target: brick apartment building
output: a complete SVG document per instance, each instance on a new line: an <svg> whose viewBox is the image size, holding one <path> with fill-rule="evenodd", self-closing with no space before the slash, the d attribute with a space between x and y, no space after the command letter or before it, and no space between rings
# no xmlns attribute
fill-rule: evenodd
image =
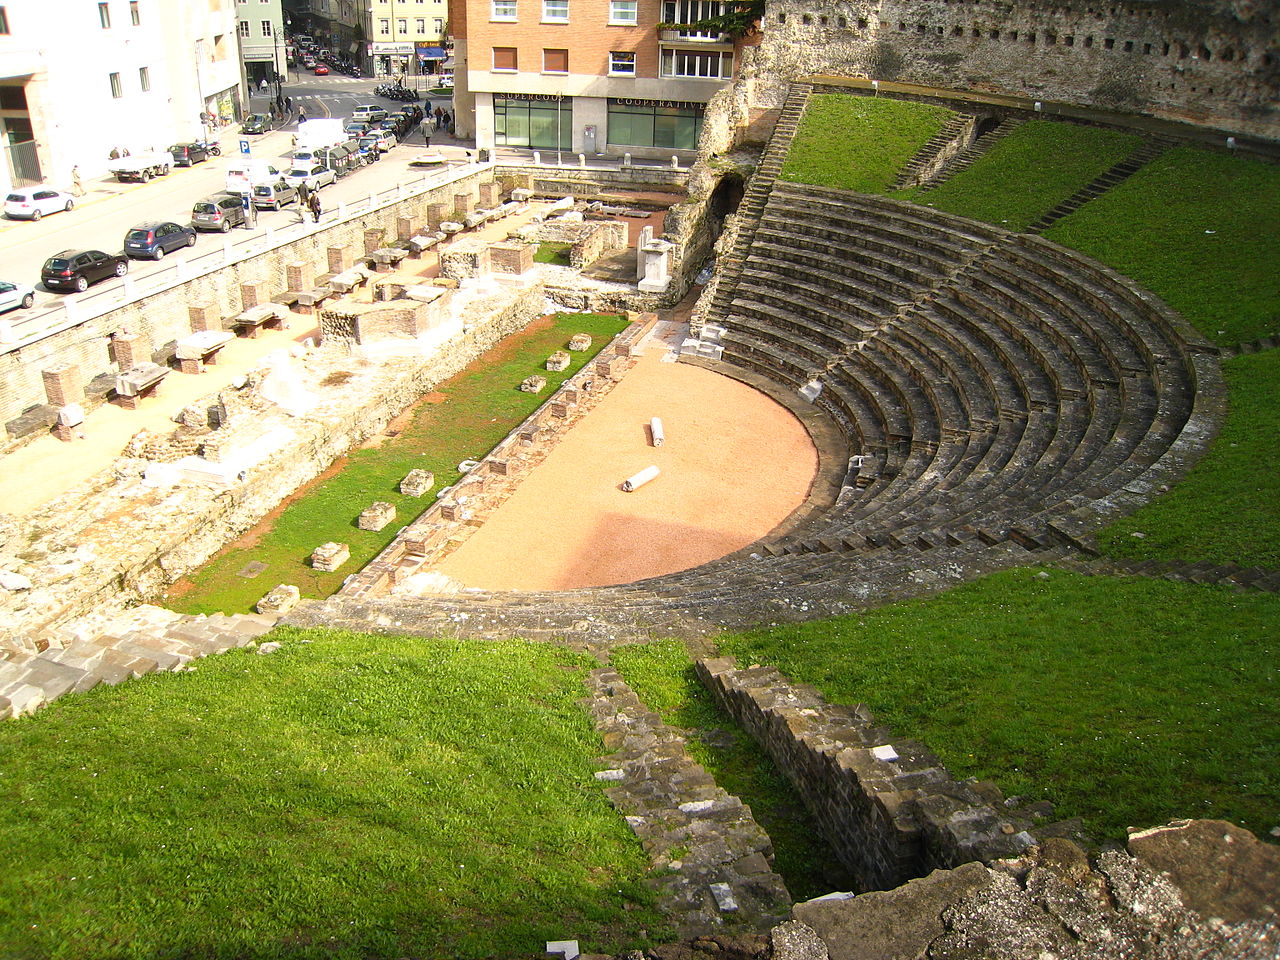
<svg viewBox="0 0 1280 960"><path fill-rule="evenodd" d="M706 101L736 75L738 44L720 33L677 28L659 29L659 25L691 24L721 14L720 0L450 0L450 26L455 45L455 108L459 136L475 135L477 147L511 146L594 154L649 156L692 155L697 143Z"/></svg>

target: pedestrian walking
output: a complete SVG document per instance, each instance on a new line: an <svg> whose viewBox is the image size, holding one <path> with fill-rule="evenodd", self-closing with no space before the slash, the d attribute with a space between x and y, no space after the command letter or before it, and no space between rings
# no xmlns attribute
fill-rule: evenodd
<svg viewBox="0 0 1280 960"><path fill-rule="evenodd" d="M264 77L261 81L259 86L260 92L265 92L268 87L268 80Z"/></svg>
<svg viewBox="0 0 1280 960"><path fill-rule="evenodd" d="M436 106L433 112L435 129L440 130L443 124L443 111L440 106Z"/></svg>
<svg viewBox="0 0 1280 960"><path fill-rule="evenodd" d="M308 206L311 190L306 181L301 181L298 187L298 195L300 206Z"/></svg>
<svg viewBox="0 0 1280 960"><path fill-rule="evenodd" d="M298 112L298 123L301 124L306 122L307 118L304 110L301 106Z"/></svg>
<svg viewBox="0 0 1280 960"><path fill-rule="evenodd" d="M309 198L308 205L313 217L313 222L318 223L322 211L319 191L317 190L311 193Z"/></svg>
<svg viewBox="0 0 1280 960"><path fill-rule="evenodd" d="M86 191L84 187L78 165L74 165L71 171L72 185L72 192L74 196L79 197L84 195Z"/></svg>
<svg viewBox="0 0 1280 960"><path fill-rule="evenodd" d="M284 105L286 113L291 112L292 108L292 102L291 97L287 96L285 98Z"/></svg>
<svg viewBox="0 0 1280 960"><path fill-rule="evenodd" d="M445 111L442 116L443 124L443 129L448 132L453 119L452 115L447 111Z"/></svg>
<svg viewBox="0 0 1280 960"><path fill-rule="evenodd" d="M432 118L425 116L420 125L424 141L424 145L430 146L430 137L432 129Z"/></svg>

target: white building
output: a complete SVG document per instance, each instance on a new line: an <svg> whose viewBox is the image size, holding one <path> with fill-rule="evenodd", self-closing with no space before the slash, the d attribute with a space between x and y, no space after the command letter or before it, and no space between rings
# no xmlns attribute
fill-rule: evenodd
<svg viewBox="0 0 1280 960"><path fill-rule="evenodd" d="M5 157L0 166L0 190L18 183L45 182L66 187L74 165L87 177L103 172L113 148L135 151L165 147L174 142L202 136L202 114L232 119L242 100L235 0L56 0L8 0L0 5L0 132Z"/></svg>

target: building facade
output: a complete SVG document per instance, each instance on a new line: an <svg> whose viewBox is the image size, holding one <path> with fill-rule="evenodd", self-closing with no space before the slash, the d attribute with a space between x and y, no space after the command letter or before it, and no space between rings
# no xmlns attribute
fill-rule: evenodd
<svg viewBox="0 0 1280 960"><path fill-rule="evenodd" d="M8 0L0 5L0 125L5 157L0 166L0 187L43 182L68 186L73 166L87 177L104 171L112 150L164 149L172 142L199 138L209 127L210 117L232 119L243 99L234 0L204 0L200 3L175 3L170 0L105 0L67 5L38 0Z"/></svg>
<svg viewBox="0 0 1280 960"><path fill-rule="evenodd" d="M459 136L475 135L477 147L509 146L592 154L651 156L691 155L696 149L706 102L736 75L741 45L720 32L690 26L722 13L720 0L451 0L451 27L455 48L455 112Z"/></svg>
<svg viewBox="0 0 1280 960"><path fill-rule="evenodd" d="M367 68L375 77L400 77L409 83L414 78L438 73L445 58L444 41L448 17L447 0L367 0L362 8L363 28L368 41L365 53Z"/></svg>
<svg viewBox="0 0 1280 960"><path fill-rule="evenodd" d="M287 37L281 0L236 0L237 25L244 76L252 91L260 86L264 79L270 84L272 92L276 92L275 78L285 76L287 71Z"/></svg>

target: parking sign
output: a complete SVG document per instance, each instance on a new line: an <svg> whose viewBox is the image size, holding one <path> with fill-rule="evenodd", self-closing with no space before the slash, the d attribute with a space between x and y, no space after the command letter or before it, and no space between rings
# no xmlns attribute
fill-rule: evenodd
<svg viewBox="0 0 1280 960"><path fill-rule="evenodd" d="M250 142L246 139L241 139L239 142L239 150L242 155L248 156L250 153Z"/></svg>

